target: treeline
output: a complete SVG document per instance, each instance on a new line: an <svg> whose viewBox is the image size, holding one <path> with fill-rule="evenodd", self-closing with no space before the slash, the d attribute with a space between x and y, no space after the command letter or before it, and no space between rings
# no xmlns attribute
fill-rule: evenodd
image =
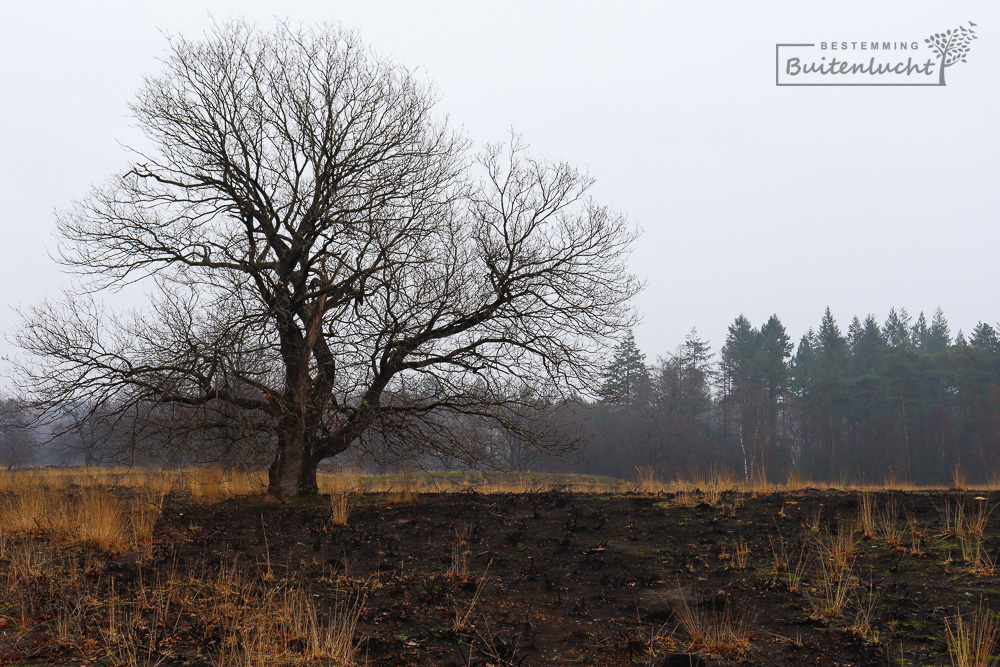
<svg viewBox="0 0 1000 667"><path fill-rule="evenodd" d="M586 466L593 471L627 477L636 467L651 466L665 475L704 474L714 468L728 468L747 478L785 479L789 474L830 481L904 479L919 483L948 482L956 468L971 480L984 480L1000 469L1000 339L994 326L981 322L967 338L960 330L954 337L940 308L929 323L921 312L914 322L905 309L892 309L882 324L873 316L853 319L845 332L827 309L817 328L811 329L794 345L777 315L757 327L741 314L733 323L715 361L708 344L693 330L676 352L649 365L630 334L615 351L607 368L599 400L591 406L592 436L583 447Z"/></svg>
<svg viewBox="0 0 1000 667"><path fill-rule="evenodd" d="M330 464L370 470L487 468L584 472L632 479L639 468L651 468L664 477L704 476L714 470L727 470L747 479L785 480L791 474L815 480L880 482L890 477L926 484L948 483L957 469L972 482L1000 475L1000 337L995 327L981 322L967 337L960 331L953 336L940 309L928 322L922 313L914 321L904 309L890 311L885 321L854 318L844 331L827 308L821 321L795 344L776 314L758 326L742 315L733 322L718 353L693 330L674 352L649 364L630 333L611 354L595 396L555 404L527 395L517 398L503 428L473 413L434 424L442 435L435 439L401 428L362 439L349 459L339 457ZM102 463L181 465L214 462L234 467L265 468L272 436L244 414L213 413L217 427L203 433L195 422L186 430L181 416L157 406L141 412L78 406L89 417L37 427L15 398L0 400L0 467ZM549 433L554 441L577 442L576 449L555 457L563 448L537 443L527 434Z"/></svg>

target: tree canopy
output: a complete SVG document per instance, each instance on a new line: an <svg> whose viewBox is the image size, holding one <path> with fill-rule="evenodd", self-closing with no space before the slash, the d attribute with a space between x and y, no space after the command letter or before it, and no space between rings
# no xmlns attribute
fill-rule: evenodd
<svg viewBox="0 0 1000 667"><path fill-rule="evenodd" d="M61 261L81 277L81 293L28 311L18 342L30 355L20 366L21 381L37 409L49 414L82 405L133 424L134 444L158 440L164 448L181 446L169 426L214 430L222 438L247 438L271 448L270 490L283 496L315 492L318 462L359 446L437 450L468 446L468 438L455 437L473 420L517 432L546 422L535 417L558 398L594 386L602 353L635 320L630 301L640 287L625 263L637 230L624 217L588 197L592 180L569 164L532 157L519 136L471 154L469 143L435 112L434 92L413 73L370 52L354 34L331 26L299 29L283 24L268 32L239 21L219 26L202 39L174 38L162 74L149 77L130 109L153 147L59 218ZM149 284L150 308L125 316L106 311L93 294L139 281ZM542 448L559 446L556 431L538 426L527 440Z"/></svg>

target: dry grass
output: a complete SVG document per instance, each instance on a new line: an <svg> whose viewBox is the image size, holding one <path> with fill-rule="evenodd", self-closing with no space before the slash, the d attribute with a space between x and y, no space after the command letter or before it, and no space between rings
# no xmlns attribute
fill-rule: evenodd
<svg viewBox="0 0 1000 667"><path fill-rule="evenodd" d="M72 490L40 486L17 485L0 498L0 533L11 535L42 534L52 536L65 542L89 545L110 553L137 548L151 543L153 527L161 512L162 497L150 492L131 494L111 491L99 486Z"/></svg>
<svg viewBox="0 0 1000 667"><path fill-rule="evenodd" d="M882 595L882 589L877 589L871 582L864 593L856 592L854 598L856 609L854 623L847 629L867 643L879 644L879 634L872 624L873 617Z"/></svg>
<svg viewBox="0 0 1000 667"><path fill-rule="evenodd" d="M959 464L955 464L952 470L952 489L958 491L963 491L967 490L967 476L961 468Z"/></svg>
<svg viewBox="0 0 1000 667"><path fill-rule="evenodd" d="M81 582L97 576L101 568L71 559L66 545L80 545L97 554L149 549L167 492L184 502L208 502L265 491L258 476L212 468L183 471L100 470L0 472L0 597L18 609L20 628L31 628L40 616L43 603L27 599L25 591L48 596L49 615L44 617L57 636L70 640L83 634L85 622L101 619L102 659L116 664L151 665L163 660L163 641L169 636L168 617L176 619L179 607L205 620L221 638L212 659L221 665L272 665L322 661L326 664L347 665L357 658L354 637L363 597L343 595L326 608L294 584L281 582L280 565L230 566L177 581L169 575L129 591L102 597L91 587L72 600L59 597L65 582ZM884 539L888 547L900 548L908 538L911 555L921 555L929 528L910 517L904 525L894 499L881 504L872 487L859 489L857 523L839 513L839 530L832 534L823 524L820 505L806 511L808 535L796 562L781 534L769 539L774 578L793 593L804 592L813 619L847 619L840 625L872 644L880 640L872 622L880 597L870 586L867 591L855 575L858 535ZM633 492L646 494L675 493L681 501L704 502L726 511L739 505L730 493L769 493L780 488L761 479L747 484L724 472L680 481L662 481L648 468L630 485L593 479L530 474L496 475L477 473L366 475L350 471L319 476L322 491L330 494L330 525L346 525L352 500L361 493L385 493L390 501L413 502L423 493L468 490L480 493L536 493L555 489L589 493ZM979 576L996 575L995 560L982 545L993 510L986 497L952 494L944 499L941 521L949 549L961 550L964 571ZM739 656L749 647L751 620L747 614L735 615L727 605L720 613L690 604L684 597L674 611L691 649L714 655ZM981 607L979 615L949 619L948 636L953 665L998 665L992 654L998 629ZM473 537L471 525L455 529L447 575L469 581ZM469 633L486 580L484 572L468 605L456 605L453 631ZM726 547L734 569L746 569L752 553L741 535ZM807 486L804 479L790 477L785 487Z"/></svg>
<svg viewBox="0 0 1000 667"><path fill-rule="evenodd" d="M787 553L787 543L779 533L776 538L769 532L768 537L772 556L773 566L773 571L775 579L783 572L787 571L789 567L789 559Z"/></svg>
<svg viewBox="0 0 1000 667"><path fill-rule="evenodd" d="M733 564L737 569L742 570L746 568L751 551L747 543L744 538L740 536L735 546L733 554Z"/></svg>
<svg viewBox="0 0 1000 667"><path fill-rule="evenodd" d="M953 667L991 667L1000 664L1000 660L995 653L997 641L1000 636L1000 629L988 610L980 600L978 611L965 617L960 612L950 619L946 619L946 629L949 655Z"/></svg>
<svg viewBox="0 0 1000 667"><path fill-rule="evenodd" d="M470 545L472 540L473 526L467 525L461 528L456 527L454 539L452 544L451 561L447 571L447 575L464 579L468 577L469 573L469 558L472 553L470 549Z"/></svg>
<svg viewBox="0 0 1000 667"><path fill-rule="evenodd" d="M189 469L180 472L180 476L192 499L198 502L216 502L225 498L246 496L265 493L266 485L262 475L244 471L232 470L215 466Z"/></svg>
<svg viewBox="0 0 1000 667"><path fill-rule="evenodd" d="M453 627L454 632L462 632L468 630L472 624L475 609L482 594L484 588L488 580L487 578L490 566L493 564L491 559L487 564L482 576L479 579L473 597L470 601L468 607L463 611L459 610L457 606Z"/></svg>
<svg viewBox="0 0 1000 667"><path fill-rule="evenodd" d="M652 467L639 468L632 482L590 475L525 472L413 472L376 475L350 470L320 473L317 477L321 492L328 494L345 485L357 493L393 493L398 502L411 502L418 494L466 491L488 494L547 492L555 490L579 493L689 494L693 500L716 506L724 493L757 494L796 491L808 488L831 488L861 492L863 502L869 502L872 492L892 489L912 491L939 490L940 486L918 486L890 475L882 484L809 480L797 471L790 472L783 483L770 482L761 473L749 480L738 478L731 470L720 468L703 475L670 479L663 477ZM228 498L266 493L266 473L261 471L239 471L216 466L177 469L95 467L0 471L0 494L31 487L43 486L55 491L76 487L139 491L162 495L173 493L188 496L195 502L211 502ZM970 491L1000 488L999 470L986 484L963 484ZM863 531L869 528L860 512L859 521Z"/></svg>
<svg viewBox="0 0 1000 667"><path fill-rule="evenodd" d="M737 657L743 654L750 646L753 622L751 613L734 613L728 602L720 614L713 610L709 611L694 605L689 601L683 589L679 589L678 602L674 607L675 618L689 638L689 650L696 650L709 655L716 655L728 657Z"/></svg>
<svg viewBox="0 0 1000 667"><path fill-rule="evenodd" d="M852 577L853 561L847 565L844 569L838 570L825 560L820 558L820 566L816 574L816 585L806 591L806 596L813 610L810 618L817 620L826 620L840 618L848 604L855 583Z"/></svg>
<svg viewBox="0 0 1000 667"><path fill-rule="evenodd" d="M178 655L171 649L180 619L198 619L186 632L210 651L200 660L210 659L217 665L289 666L311 664L346 666L357 664L356 626L364 606L364 593L349 594L336 587L331 604L321 607L312 594L290 581L276 585L262 568L232 560L215 567L186 567L183 577L174 571L158 572L153 581L135 580L123 585L105 577L103 560L68 552L47 538L29 535L16 538L5 537L5 555L0 582L0 599L18 610L20 627L25 630L49 624L55 636L66 645L87 647L86 664L147 665L178 662Z"/></svg>
<svg viewBox="0 0 1000 667"><path fill-rule="evenodd" d="M799 470L791 469L786 478L784 488L788 491L797 491L809 488L810 484L809 480Z"/></svg>
<svg viewBox="0 0 1000 667"><path fill-rule="evenodd" d="M822 526L822 506L819 505L811 508L805 522L805 526L811 533L818 533Z"/></svg>
<svg viewBox="0 0 1000 667"><path fill-rule="evenodd" d="M977 576L992 576L996 570L995 562L996 560L995 556L990 556L984 548L982 542L982 538L978 536L963 536L958 538L963 561L971 573Z"/></svg>
<svg viewBox="0 0 1000 667"><path fill-rule="evenodd" d="M329 495L331 512L329 519L329 526L346 526L350 513L351 500L357 494L363 492L364 488L360 475L346 473L341 475L327 476L322 480L321 491Z"/></svg>
<svg viewBox="0 0 1000 667"><path fill-rule="evenodd" d="M344 491L329 495L330 499L331 511L329 521L329 526L346 526L350 513L350 505L351 493Z"/></svg>
<svg viewBox="0 0 1000 667"><path fill-rule="evenodd" d="M802 588L802 583L810 563L810 553L804 545L794 568L790 568L784 576L789 592L794 594L799 592Z"/></svg>
<svg viewBox="0 0 1000 667"><path fill-rule="evenodd" d="M863 536L868 539L874 538L876 531L876 523L875 498L873 493L866 491L862 491L859 496L859 503L858 526Z"/></svg>
<svg viewBox="0 0 1000 667"><path fill-rule="evenodd" d="M114 551L122 549L128 542L126 535L127 530L124 503L111 493L97 490L86 490L80 496L76 507L77 511L75 526L77 539L82 543L93 546L105 551Z"/></svg>
<svg viewBox="0 0 1000 667"><path fill-rule="evenodd" d="M905 528L898 520L898 509L896 501L890 498L885 507L877 509L876 524L876 532L879 537L884 540L887 547L901 550L905 533Z"/></svg>
<svg viewBox="0 0 1000 667"><path fill-rule="evenodd" d="M990 507L988 497L978 496L970 501L967 497L960 496L954 499L946 498L942 513L942 536L961 538L969 536L982 537L990 517L996 506Z"/></svg>
<svg viewBox="0 0 1000 667"><path fill-rule="evenodd" d="M911 556L920 557L924 555L923 547L927 539L928 531L926 524L917 520L912 516L907 516L907 526L910 536L910 546L909 553Z"/></svg>
<svg viewBox="0 0 1000 667"><path fill-rule="evenodd" d="M840 529L836 534L824 533L817 540L817 549L822 560L830 565L830 572L835 576L849 567L855 558L857 542L854 536L854 528L846 521L841 524Z"/></svg>
<svg viewBox="0 0 1000 667"><path fill-rule="evenodd" d="M644 466L636 469L636 475L634 483L629 490L635 493L644 494L648 495L662 493L666 491L668 485L663 481L659 479L655 470L652 466Z"/></svg>

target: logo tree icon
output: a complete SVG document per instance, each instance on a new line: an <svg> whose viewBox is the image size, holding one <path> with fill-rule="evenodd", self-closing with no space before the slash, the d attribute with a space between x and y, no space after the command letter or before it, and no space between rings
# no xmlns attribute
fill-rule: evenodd
<svg viewBox="0 0 1000 667"><path fill-rule="evenodd" d="M943 33L937 33L924 40L937 55L940 61L939 76L939 85L946 85L945 69L959 62L967 62L966 57L971 47L971 41L977 38L974 28L977 25L969 21L969 27L961 26L955 29L950 29Z"/></svg>

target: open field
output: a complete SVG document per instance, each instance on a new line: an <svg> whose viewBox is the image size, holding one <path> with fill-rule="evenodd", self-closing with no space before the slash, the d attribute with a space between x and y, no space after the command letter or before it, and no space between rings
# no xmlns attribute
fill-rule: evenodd
<svg viewBox="0 0 1000 667"><path fill-rule="evenodd" d="M261 495L258 477L212 470L183 471L48 470L0 475L0 664L45 665L665 665L987 665L994 654L1000 598L998 492L982 489L824 488L799 480L783 485L738 485L725 474L695 481L663 483L647 472L634 481L546 475L414 474L390 476L326 475L321 482L325 497L286 503Z"/></svg>

